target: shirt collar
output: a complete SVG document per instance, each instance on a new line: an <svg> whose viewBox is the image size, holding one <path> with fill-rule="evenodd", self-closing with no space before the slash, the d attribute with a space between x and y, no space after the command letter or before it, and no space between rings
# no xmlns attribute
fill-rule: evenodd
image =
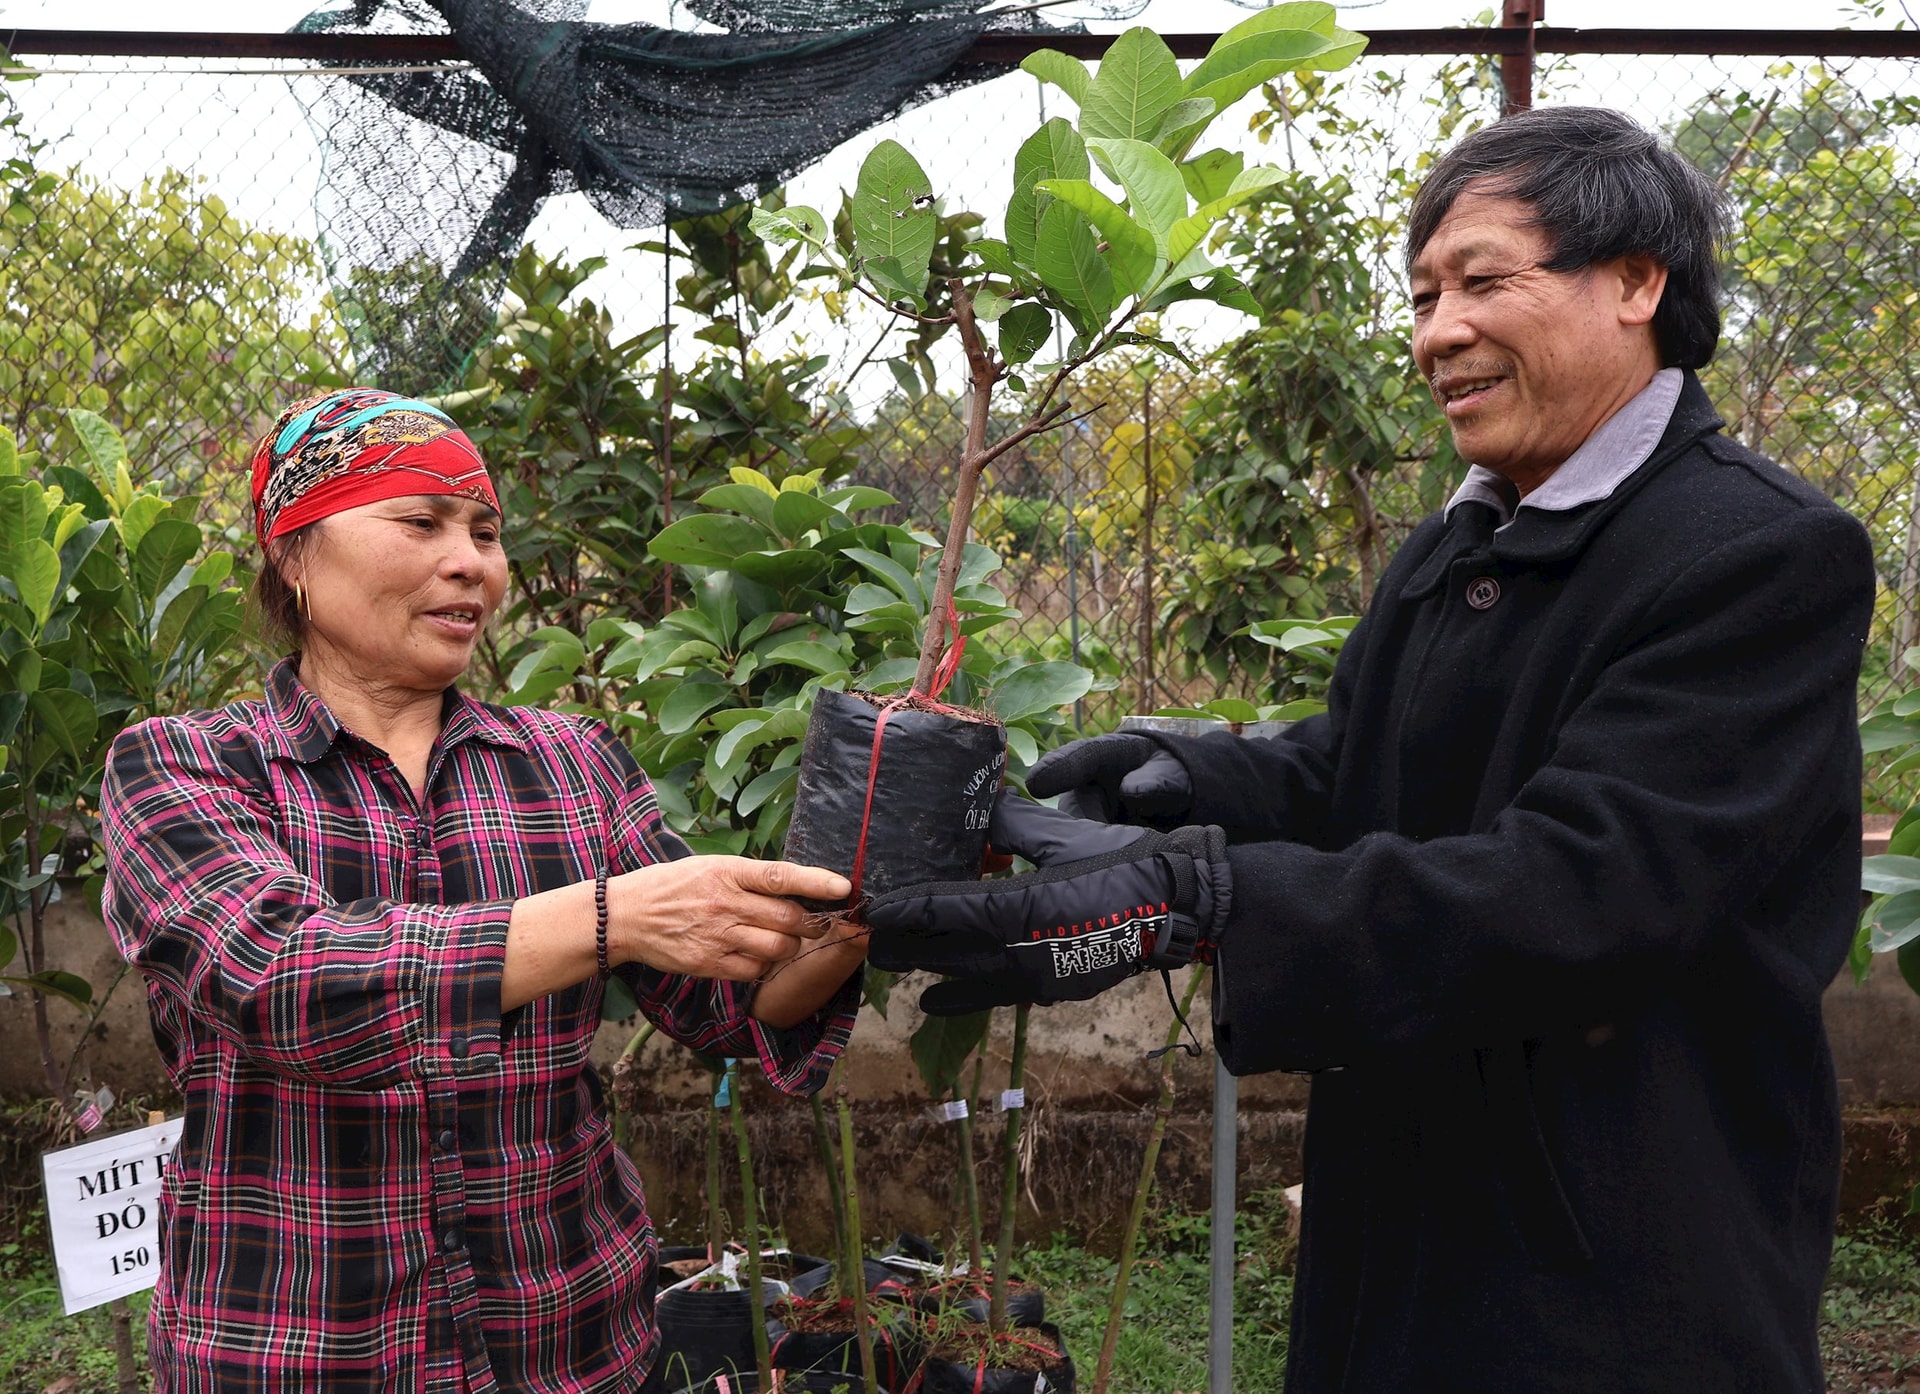
<svg viewBox="0 0 1920 1394"><path fill-rule="evenodd" d="M1686 376L1680 368L1658 370L1646 387L1598 427L1578 449L1536 489L1517 501L1517 506L1562 512L1610 497L1618 487L1649 459L1671 420ZM1516 490L1503 476L1474 464L1444 509L1448 517L1460 503L1473 502L1492 507L1504 527L1516 513Z"/></svg>
<svg viewBox="0 0 1920 1394"><path fill-rule="evenodd" d="M346 729L321 699L298 680L296 659L289 657L277 663L268 676L264 695L268 718L264 735L270 756L314 764L326 756ZM528 742L492 706L477 701L453 687L444 696L441 747L446 750L470 738L527 752Z"/></svg>

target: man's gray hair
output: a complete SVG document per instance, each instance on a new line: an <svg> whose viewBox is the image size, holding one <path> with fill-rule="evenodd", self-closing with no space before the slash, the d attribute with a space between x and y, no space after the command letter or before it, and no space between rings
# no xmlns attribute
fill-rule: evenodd
<svg viewBox="0 0 1920 1394"><path fill-rule="evenodd" d="M1545 268L1570 272L1624 255L1647 255L1668 270L1668 280L1652 323L1664 366L1698 368L1710 361L1720 336L1718 249L1726 221L1722 196L1703 173L1630 118L1604 108L1559 106L1515 113L1463 139L1443 156L1421 186L1412 209L1405 249L1411 266L1459 196L1475 181L1489 181L1478 191L1516 199L1534 208L1533 224L1545 232L1551 251Z"/></svg>

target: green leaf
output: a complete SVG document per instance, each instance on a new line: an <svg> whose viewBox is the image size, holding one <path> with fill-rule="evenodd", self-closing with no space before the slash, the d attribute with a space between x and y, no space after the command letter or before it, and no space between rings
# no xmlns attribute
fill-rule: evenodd
<svg viewBox="0 0 1920 1394"><path fill-rule="evenodd" d="M807 206L793 205L777 210L755 207L749 221L750 230L765 241L782 244L800 241L823 249L832 234L831 223L818 211Z"/></svg>
<svg viewBox="0 0 1920 1394"><path fill-rule="evenodd" d="M154 523L141 540L135 554L133 577L137 592L151 606L159 594L191 560L202 542L198 526L171 518L164 518Z"/></svg>
<svg viewBox="0 0 1920 1394"><path fill-rule="evenodd" d="M25 648L14 654L6 663L3 670L10 676L12 686L19 694L30 694L37 690L40 684L44 663L42 656L33 648ZM0 958L0 965L6 961Z"/></svg>
<svg viewBox="0 0 1920 1394"><path fill-rule="evenodd" d="M766 652L762 657L763 664L787 664L803 668L817 674L824 674L845 671L848 667L847 655L836 645L813 640L798 640L782 644Z"/></svg>
<svg viewBox="0 0 1920 1394"><path fill-rule="evenodd" d="M882 298L890 304L907 301L918 307L924 306L925 272L917 279L913 278L897 257L882 257L871 258L863 263L864 274L875 289L885 292Z"/></svg>
<svg viewBox="0 0 1920 1394"><path fill-rule="evenodd" d="M1209 98L1188 98L1177 102L1167 110L1152 139L1154 146L1176 161L1183 159L1216 114L1216 104Z"/></svg>
<svg viewBox="0 0 1920 1394"><path fill-rule="evenodd" d="M1202 205L1226 194L1244 165L1244 156L1239 152L1216 148L1205 152L1177 166L1189 192L1197 203Z"/></svg>
<svg viewBox="0 0 1920 1394"><path fill-rule="evenodd" d="M37 482L9 477L0 480L0 575L11 575L17 563L15 558L29 542L43 541L49 513L46 491Z"/></svg>
<svg viewBox="0 0 1920 1394"><path fill-rule="evenodd" d="M797 538L806 531L824 528L829 523L840 520L841 515L816 495L798 490L783 490L772 503L773 526L783 535L790 538Z"/></svg>
<svg viewBox="0 0 1920 1394"><path fill-rule="evenodd" d="M179 591L168 603L155 628L151 651L155 664L163 666L171 660L178 649L191 621L211 597L210 590L190 584Z"/></svg>
<svg viewBox="0 0 1920 1394"><path fill-rule="evenodd" d="M1113 273L1097 249L1097 239L1091 222L1066 203L1050 200L1041 220L1035 265L1045 285L1082 321L1074 326L1083 334L1093 332L1110 317L1114 303Z"/></svg>
<svg viewBox="0 0 1920 1394"><path fill-rule="evenodd" d="M120 509L119 529L123 545L130 556L136 553L149 528L167 513L166 501L155 495L147 494L132 499Z"/></svg>
<svg viewBox="0 0 1920 1394"><path fill-rule="evenodd" d="M0 425L0 476L16 476L20 473L17 445L14 435L6 428Z"/></svg>
<svg viewBox="0 0 1920 1394"><path fill-rule="evenodd" d="M883 490L866 485L851 485L828 491L820 496L826 503L847 512L855 512L872 508L889 506L899 503L895 497Z"/></svg>
<svg viewBox="0 0 1920 1394"><path fill-rule="evenodd" d="M43 688L29 695L28 705L40 730L77 761L87 762L98 727L98 716L94 703L81 693L68 688Z"/></svg>
<svg viewBox="0 0 1920 1394"><path fill-rule="evenodd" d="M1176 222L1168 232L1167 254L1170 261L1177 265L1197 246L1220 218L1237 206L1253 198L1286 177L1280 169L1267 166L1260 166L1242 172L1233 179L1227 192L1201 206L1191 215Z"/></svg>
<svg viewBox="0 0 1920 1394"><path fill-rule="evenodd" d="M985 1039L992 1013L983 1011L959 1016L927 1016L910 1038L910 1051L929 1094L935 1098L943 1098L953 1089L967 1060Z"/></svg>
<svg viewBox="0 0 1920 1394"><path fill-rule="evenodd" d="M829 561L821 553L807 548L742 553L729 564L733 571L745 578L778 591L785 591L814 585L824 577L829 569Z"/></svg>
<svg viewBox="0 0 1920 1394"><path fill-rule="evenodd" d="M126 465L129 456L122 438L103 418L91 411L77 408L67 411L68 420L81 444L104 481L114 480L118 467ZM121 506L125 506L126 500L120 500Z"/></svg>
<svg viewBox="0 0 1920 1394"><path fill-rule="evenodd" d="M996 683L989 697L989 708L1004 721L1010 722L1029 715L1057 709L1082 697L1092 688L1093 676L1091 672L1072 663L1048 661L1022 666Z"/></svg>
<svg viewBox="0 0 1920 1394"><path fill-rule="evenodd" d="M87 980L73 973L55 970L48 970L20 978L10 978L6 981L20 984L68 1001L81 1010L88 1010L92 1004L92 989Z"/></svg>
<svg viewBox="0 0 1920 1394"><path fill-rule="evenodd" d="M720 768L730 767L737 757L762 745L781 740L797 740L805 735L809 713L796 709L782 709L768 716L765 720L744 722L731 729L719 740L714 751L713 764Z"/></svg>
<svg viewBox="0 0 1920 1394"><path fill-rule="evenodd" d="M1124 32L1106 51L1081 103L1079 126L1084 136L1144 140L1151 139L1167 109L1184 96L1210 95L1184 92L1177 62L1165 42L1148 28L1137 26Z"/></svg>
<svg viewBox="0 0 1920 1394"><path fill-rule="evenodd" d="M1333 35L1336 27L1336 8L1327 0L1289 0L1289 2L1270 6L1233 26L1220 35L1212 46L1214 50L1229 46L1266 32L1302 30L1326 36Z"/></svg>
<svg viewBox="0 0 1920 1394"><path fill-rule="evenodd" d="M36 537L15 548L12 558L12 579L22 602L32 615L37 629L45 625L59 590L61 567L59 556L48 542Z"/></svg>
<svg viewBox="0 0 1920 1394"><path fill-rule="evenodd" d="M1296 70L1336 47L1332 38L1303 30L1275 30L1229 44L1224 37L1186 78L1184 93L1189 98L1208 97L1216 102L1218 110L1224 111L1261 84L1284 72Z"/></svg>
<svg viewBox="0 0 1920 1394"><path fill-rule="evenodd" d="M1085 180L1092 172L1084 140L1068 121L1058 117L1050 119L1021 145L1014 162L1014 192L1007 209L1007 244L1012 261L1021 267L1035 268L1040 224L1051 197L1037 192L1035 186L1044 180L1059 178ZM984 263L988 258L980 243L973 246ZM1016 274L1012 266L1005 268L1005 274Z"/></svg>
<svg viewBox="0 0 1920 1394"><path fill-rule="evenodd" d="M1089 140L1088 149L1104 172L1117 181L1127 192L1131 214L1162 241L1173 224L1188 213L1188 201L1185 185L1176 166L1168 157L1146 141L1126 139Z"/></svg>
<svg viewBox="0 0 1920 1394"><path fill-rule="evenodd" d="M884 581L897 596L917 607L924 604L925 596L920 586L909 571L891 558L865 548L846 548L844 555Z"/></svg>
<svg viewBox="0 0 1920 1394"><path fill-rule="evenodd" d="M1888 894L1920 889L1920 857L1881 854L1862 859L1861 889L1878 894Z"/></svg>
<svg viewBox="0 0 1920 1394"><path fill-rule="evenodd" d="M1896 953L1896 963L1904 980L1913 992L1920 995L1920 939L1914 939L1901 946ZM1909 1201L1909 1214L1920 1214L1920 1187L1916 1187Z"/></svg>
<svg viewBox="0 0 1920 1394"><path fill-rule="evenodd" d="M714 511L723 511L743 514L769 527L773 527L773 504L778 496L748 484L726 484L710 488L700 495L698 501L701 507Z"/></svg>
<svg viewBox="0 0 1920 1394"><path fill-rule="evenodd" d="M1053 333L1053 315L1043 306L1029 302L1012 306L998 323L999 348L1002 358L1009 366L1028 362Z"/></svg>
<svg viewBox="0 0 1920 1394"><path fill-rule="evenodd" d="M1086 180L1043 180L1036 188L1072 207L1087 217L1107 241L1107 260L1116 286L1121 294L1134 295L1144 289L1153 274L1157 252L1154 235L1134 220L1103 192Z"/></svg>
<svg viewBox="0 0 1920 1394"><path fill-rule="evenodd" d="M734 809L741 817L750 817L770 800L790 790L797 782L799 771L797 764L763 772L745 785L735 800Z"/></svg>
<svg viewBox="0 0 1920 1394"><path fill-rule="evenodd" d="M933 208L931 182L914 157L896 141L884 140L863 161L852 200L852 217L856 247L863 261L886 257L898 262L906 282L914 291L924 284L937 234L937 216Z"/></svg>
<svg viewBox="0 0 1920 1394"><path fill-rule="evenodd" d="M1053 49L1042 49L1029 54L1020 64L1021 69L1041 80L1060 87L1077 105L1084 104L1092 78L1085 62Z"/></svg>
<svg viewBox="0 0 1920 1394"><path fill-rule="evenodd" d="M1873 919L1870 943L1874 953L1890 952L1920 937L1920 890L1911 890L1886 897L1871 908Z"/></svg>
<svg viewBox="0 0 1920 1394"><path fill-rule="evenodd" d="M1010 279L1023 278L1015 264L1011 250L1006 242L995 239L978 239L967 244L964 253L978 262L989 273L1001 275Z"/></svg>
<svg viewBox="0 0 1920 1394"><path fill-rule="evenodd" d="M675 688L661 705L658 717L658 728L665 735L676 735L691 730L706 714L729 700L734 694L733 687L723 681L696 673Z"/></svg>
<svg viewBox="0 0 1920 1394"><path fill-rule="evenodd" d="M725 514L704 514L681 519L669 525L653 538L648 549L653 558L670 563L724 568L742 553L764 549L773 539L768 531L747 519Z"/></svg>
<svg viewBox="0 0 1920 1394"><path fill-rule="evenodd" d="M1021 725L1009 725L1006 729L1007 741L1010 755L1023 767L1029 767L1038 759L1039 753L1038 743L1030 732Z"/></svg>
<svg viewBox="0 0 1920 1394"><path fill-rule="evenodd" d="M623 1021L635 1015L640 1009L637 999L624 980L616 975L604 980L601 1020L613 1022Z"/></svg>
<svg viewBox="0 0 1920 1394"><path fill-rule="evenodd" d="M892 688L907 685L917 674L918 658L895 658L886 660L876 665L860 677L858 685L862 690L875 693L883 693Z"/></svg>

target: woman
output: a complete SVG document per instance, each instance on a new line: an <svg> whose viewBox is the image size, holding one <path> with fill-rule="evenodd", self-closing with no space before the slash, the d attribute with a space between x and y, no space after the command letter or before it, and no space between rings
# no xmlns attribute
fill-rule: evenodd
<svg viewBox="0 0 1920 1394"><path fill-rule="evenodd" d="M770 1082L790 1094L816 1089L851 1032L864 942L829 934L786 896L843 897L846 880L822 869L690 854L662 822L648 780L602 722L476 702L454 688L507 584L499 505L472 443L432 406L360 388L294 404L257 448L253 472L262 610L295 647L268 677L263 699L133 726L116 741L103 794L108 920L122 952L145 976L156 1037L186 1104L186 1125L165 1186L162 1270L152 1306L150 1344L159 1390L635 1390L656 1360L654 1242L636 1171L613 1145L589 1051L609 971L621 974L653 1021L690 1047L759 1060Z"/></svg>

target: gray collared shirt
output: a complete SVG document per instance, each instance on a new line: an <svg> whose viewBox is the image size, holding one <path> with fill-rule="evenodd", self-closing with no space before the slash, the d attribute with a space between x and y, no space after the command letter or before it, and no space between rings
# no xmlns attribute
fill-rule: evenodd
<svg viewBox="0 0 1920 1394"><path fill-rule="evenodd" d="M1545 482L1517 502L1517 506L1562 511L1607 498L1647 460L1669 425L1685 376L1677 367L1657 371L1650 383L1602 424ZM1501 476L1477 464L1472 466L1445 508L1448 515L1462 502L1472 501L1493 507L1500 515L1503 527L1512 521L1516 508L1513 485Z"/></svg>

